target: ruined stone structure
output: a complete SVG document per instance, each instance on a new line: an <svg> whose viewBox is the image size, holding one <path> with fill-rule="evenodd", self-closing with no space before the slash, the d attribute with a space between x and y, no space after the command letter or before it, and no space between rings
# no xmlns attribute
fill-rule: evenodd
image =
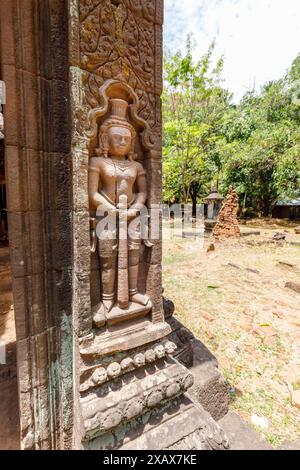
<svg viewBox="0 0 300 470"><path fill-rule="evenodd" d="M231 186L230 188L225 201L222 207L219 215L218 220L213 231L212 236L215 240L227 239L232 238L240 238L240 229L239 229L237 216L238 210L238 196L235 190Z"/></svg>
<svg viewBox="0 0 300 470"><path fill-rule="evenodd" d="M221 210L224 199L218 192L216 189L213 189L209 195L206 199L207 210L207 214L204 222L205 224L205 234L210 236L217 222L220 211Z"/></svg>
<svg viewBox="0 0 300 470"><path fill-rule="evenodd" d="M177 346L167 336L173 333L164 313L161 274L161 143L162 41L163 3L159 0L0 0L1 77L7 84L7 103L5 107L5 152L10 244L17 343L21 447L27 449L224 449L229 445L219 427L200 405L196 405L186 393L193 384L193 375L173 357ZM135 221L144 204L148 209L149 233L142 238L139 228L129 237L126 220ZM115 229L99 229L103 217L117 212L119 216ZM153 236L153 228L158 220L158 236Z"/></svg>

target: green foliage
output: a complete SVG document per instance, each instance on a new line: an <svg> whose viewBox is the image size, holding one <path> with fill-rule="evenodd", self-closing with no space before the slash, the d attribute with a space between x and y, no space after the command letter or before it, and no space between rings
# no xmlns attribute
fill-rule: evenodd
<svg viewBox="0 0 300 470"><path fill-rule="evenodd" d="M213 66L214 42L205 55L198 61L193 60L192 47L192 37L188 36L185 56L178 52L173 55L167 54L165 61L165 91L163 97L164 127L163 153L164 173L164 202L185 202L192 200L194 204L206 195L211 186L217 185L224 194L231 184L237 189L244 208L249 207L262 214L269 215L275 202L279 199L299 197L300 193L300 54L294 61L289 72L279 80L267 83L262 89L260 94L248 91L238 105L232 105L230 93L221 86L222 79L223 57Z"/></svg>
<svg viewBox="0 0 300 470"><path fill-rule="evenodd" d="M164 199L169 202L190 201L197 202L197 198L206 195L210 182L220 170L222 165L220 151L221 143L215 131L216 123L220 117L227 108L229 100L229 93L220 87L220 76L223 65L223 59L219 60L214 68L212 68L212 57L214 49L214 44L211 45L207 53L198 61L193 61L192 50L192 39L189 35L186 46L187 51L184 56L179 52L172 56L168 55L165 61L165 92L163 98L164 124Z"/></svg>

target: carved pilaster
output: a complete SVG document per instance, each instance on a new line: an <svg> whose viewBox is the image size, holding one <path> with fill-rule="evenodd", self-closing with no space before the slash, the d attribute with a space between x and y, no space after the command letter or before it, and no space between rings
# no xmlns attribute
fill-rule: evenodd
<svg viewBox="0 0 300 470"><path fill-rule="evenodd" d="M76 304L74 310L79 342L80 393L78 398L82 417L82 440L84 448L118 448L129 439L125 430L120 442L119 432L129 420L133 428L150 416L162 413L177 400L181 403L184 393L193 384L193 379L186 369L171 359L175 346L164 339L171 330L164 319L161 272L162 252L161 229L162 170L161 138L162 44L163 1L135 0L103 1L72 0L70 4L72 31L71 99L73 116L72 148L78 176L74 176L75 220L74 231ZM90 232L87 220L87 193L90 186L90 217L94 218L95 202L106 196L115 206L115 190L110 194L109 178L112 170L117 179L116 165L110 162L111 154L105 129L109 127L126 128L135 143L133 151L137 163L122 163L124 174L135 170L146 178L145 198L149 216L149 236L139 255L139 268L137 292L148 295L150 300L147 306L127 302L128 278L124 274L130 262L124 251L127 242L121 244L117 234L115 247L109 245L105 248L110 254L108 268L103 268L103 263L95 235L95 221L91 225L93 232L92 246L87 242ZM124 301L120 306L114 304L119 298L117 293L108 295L103 286L107 281L101 270L121 268L114 274ZM91 246L93 253L89 256L86 248ZM122 186L125 193L129 188Z"/></svg>
<svg viewBox="0 0 300 470"><path fill-rule="evenodd" d="M72 202L71 165L69 135L69 122L67 26L68 20L67 2L62 0L24 1L0 1L1 37L1 62L2 78L6 83L7 97L5 109L6 155L9 236L12 268L14 302L16 325L20 415L21 423L21 446L25 449L62 449L72 447L73 406L72 347Z"/></svg>
<svg viewBox="0 0 300 470"><path fill-rule="evenodd" d="M179 442L204 448L226 447L227 443L219 429L185 394L193 383L193 376L172 357L177 346L166 338L171 330L164 316L161 279L162 244L161 237L161 136L162 42L163 1L157 0L0 0L1 71L7 86L7 104L5 108L5 145L9 227L17 337L18 370L22 449L103 449L151 447L154 443L159 448L176 448ZM120 174L128 167L133 173L126 174L127 193L113 194L111 200L114 209L129 211L139 197L150 213L149 236L144 238L142 247L135 236L127 243L112 244L103 262L100 249L91 241L94 225L89 188L91 181L89 169L92 158L113 158L111 142L107 142L104 126L127 129L131 144L124 154L118 169ZM112 263L110 253L118 260L118 282L112 293L104 292L101 274ZM93 315L93 307L102 302L105 306L105 319L99 322ZM4 45L2 32L7 30L10 43ZM135 196L127 206L124 198L127 194ZM121 177L121 190L126 179Z"/></svg>

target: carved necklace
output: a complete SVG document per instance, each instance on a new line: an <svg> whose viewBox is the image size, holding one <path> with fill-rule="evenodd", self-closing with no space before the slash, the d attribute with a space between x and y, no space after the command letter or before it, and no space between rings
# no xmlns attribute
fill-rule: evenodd
<svg viewBox="0 0 300 470"><path fill-rule="evenodd" d="M130 162L127 160L117 160L110 158L110 159L112 163L115 168L121 170L123 172L127 170L129 166L131 166L132 162Z"/></svg>
<svg viewBox="0 0 300 470"><path fill-rule="evenodd" d="M132 162L125 160L118 160L112 159L110 156L110 160L113 166L114 166L116 182L115 185L115 200L118 201L119 199L119 192L121 191L122 194L122 186L124 186L124 181L123 179L119 188L119 186L117 182L117 169L122 170L120 171L125 172L128 167L132 165L133 162Z"/></svg>

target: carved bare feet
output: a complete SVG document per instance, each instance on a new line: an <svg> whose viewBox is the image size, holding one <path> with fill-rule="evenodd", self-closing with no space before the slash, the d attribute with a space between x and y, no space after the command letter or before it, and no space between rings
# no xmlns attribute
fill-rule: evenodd
<svg viewBox="0 0 300 470"><path fill-rule="evenodd" d="M100 303L96 305L93 309L93 319L94 325L98 328L99 328L103 327L106 323L105 309L103 304L101 301Z"/></svg>
<svg viewBox="0 0 300 470"><path fill-rule="evenodd" d="M130 301L141 305L145 306L149 303L150 299L147 295L139 294L141 293L137 293L130 296Z"/></svg>

